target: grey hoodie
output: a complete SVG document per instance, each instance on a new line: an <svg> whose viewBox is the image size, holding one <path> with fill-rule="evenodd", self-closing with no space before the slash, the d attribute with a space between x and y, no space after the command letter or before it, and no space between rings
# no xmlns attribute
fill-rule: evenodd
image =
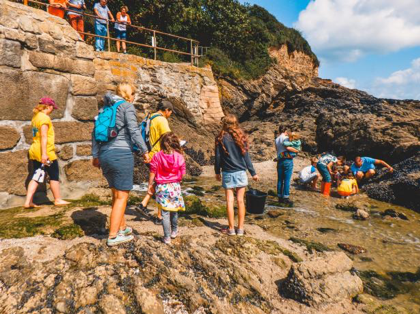
<svg viewBox="0 0 420 314"><path fill-rule="evenodd" d="M128 149L132 151L134 143L139 149L140 154L143 155L148 151L147 147L143 139L137 120L136 112L132 103L125 102L118 107L116 117L116 126L119 131L117 136L106 143L100 143L95 140L94 131L92 134L92 154L93 158L98 158L101 152L111 149ZM114 94L108 93L104 97L104 106L111 106L118 101L122 100L124 99Z"/></svg>

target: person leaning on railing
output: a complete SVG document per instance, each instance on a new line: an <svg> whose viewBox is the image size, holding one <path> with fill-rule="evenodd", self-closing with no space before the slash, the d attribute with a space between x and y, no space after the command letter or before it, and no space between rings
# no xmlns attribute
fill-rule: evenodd
<svg viewBox="0 0 420 314"><path fill-rule="evenodd" d="M115 23L116 37L118 39L122 39L122 46L124 54L126 54L127 53L126 48L126 44L125 40L127 39L127 24L131 26L131 21L130 17L127 13L128 11L128 7L126 6L122 6L120 10L122 10L121 11L117 13L116 18L118 23ZM117 50L119 53L120 51L120 42L119 40L116 42Z"/></svg>
<svg viewBox="0 0 420 314"><path fill-rule="evenodd" d="M69 21L71 25L75 30L79 32L82 39L84 40L84 23L83 16L82 14L84 9L86 9L85 1L83 0L68 0L67 4L68 8L72 11L68 11L67 14L69 18ZM81 12L79 13L76 12Z"/></svg>
<svg viewBox="0 0 420 314"><path fill-rule="evenodd" d="M64 18L66 7L67 9L67 0L49 0L48 13L59 17Z"/></svg>
<svg viewBox="0 0 420 314"><path fill-rule="evenodd" d="M101 17L96 19L95 24L95 34L101 36L106 37L108 34L107 30L108 16L113 23L115 21L113 16L111 12L107 6L107 0L100 0L100 2L94 4L94 11L97 17ZM96 37L95 43L95 47L96 51L103 51L105 46L105 38Z"/></svg>

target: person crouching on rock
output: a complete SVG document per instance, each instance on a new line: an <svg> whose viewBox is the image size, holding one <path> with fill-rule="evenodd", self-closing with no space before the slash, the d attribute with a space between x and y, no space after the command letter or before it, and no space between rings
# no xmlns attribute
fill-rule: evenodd
<svg viewBox="0 0 420 314"><path fill-rule="evenodd" d="M382 165L388 168L388 170L392 173L394 169L388 164L385 161L368 157L362 157L358 156L354 159L354 163L351 166L351 171L356 177L357 181L360 182L364 179L368 179L375 175L375 165Z"/></svg>
<svg viewBox="0 0 420 314"><path fill-rule="evenodd" d="M333 171L332 168L334 164L341 166L345 163L345 158L344 156L336 157L330 154L326 153L320 157L318 162L317 164L317 168L320 173L322 177L321 189L321 193L325 196L330 196L330 192L331 188Z"/></svg>
<svg viewBox="0 0 420 314"><path fill-rule="evenodd" d="M352 195L358 194L359 190L358 185L356 180L351 172L347 174L346 174L342 180L341 180L339 185L337 189L338 194L343 198L346 198Z"/></svg>
<svg viewBox="0 0 420 314"><path fill-rule="evenodd" d="M59 183L59 167L55 150L54 142L55 138L54 130L50 116L54 109L58 109L58 108L54 100L48 97L43 97L40 100L38 105L33 110L34 115L31 122L33 141L29 150L29 158L33 164L35 173L39 170L43 170L48 174L50 181L50 187L54 197L54 205L58 206L67 205L70 203L61 199ZM33 202L33 198L38 186L39 182L33 178L29 183L24 208L31 208L38 207Z"/></svg>
<svg viewBox="0 0 420 314"><path fill-rule="evenodd" d="M258 181L259 179L252 164L249 154L249 144L247 136L239 126L237 118L233 115L227 115L222 120L222 129L216 138L215 145L215 171L217 180L222 181L222 185L225 190L228 221L228 229L223 229L222 232L231 235L236 235L240 236L244 235L245 204L244 199L245 189L248 184L247 169L250 173L253 180ZM234 189L237 193L238 213L238 228L235 233L234 222Z"/></svg>
<svg viewBox="0 0 420 314"><path fill-rule="evenodd" d="M312 190L315 190L316 188L317 183L320 176L317 171L316 167L318 160L316 157L312 157L311 160L311 165L307 166L300 171L299 174L299 181L300 183L305 185L310 184Z"/></svg>
<svg viewBox="0 0 420 314"><path fill-rule="evenodd" d="M135 88L132 84L122 83L117 86L116 95L108 93L104 98L105 103L104 107L113 105L119 102L115 117L117 134L106 142L98 142L95 138L95 130L92 135L92 144L93 166L101 168L112 192L112 210L110 220L110 226L109 237L107 241L108 246L113 246L133 240L132 229L126 225L126 221L124 215L130 191L133 187L134 162L133 151L134 144L138 147L139 153L145 157L148 161L148 151L140 130L138 125L136 111L132 103L135 95Z"/></svg>
<svg viewBox="0 0 420 314"><path fill-rule="evenodd" d="M162 222L164 234L163 243L170 244L172 239L176 238L178 234L178 211L185 211L185 206L180 184L184 175L186 174L186 164L183 156L179 138L172 132L168 132L163 135L161 141L161 151L153 155L150 165L150 170L148 192L152 194L155 190L156 196L156 201L161 212L163 220ZM156 182L156 187L153 186Z"/></svg>

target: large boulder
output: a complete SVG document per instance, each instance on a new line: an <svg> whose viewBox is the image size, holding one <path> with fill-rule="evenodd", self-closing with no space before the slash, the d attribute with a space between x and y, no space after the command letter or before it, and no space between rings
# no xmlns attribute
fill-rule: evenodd
<svg viewBox="0 0 420 314"><path fill-rule="evenodd" d="M387 202L391 202L414 210L420 213L420 152L414 156L394 165L394 173L391 174L388 170L382 170L375 176L363 187L369 196L376 199Z"/></svg>
<svg viewBox="0 0 420 314"><path fill-rule="evenodd" d="M314 257L311 259L297 264L293 264L283 285L280 287L285 296L311 306L318 307L327 306L328 304L337 303L342 301L351 299L363 291L363 283L359 277L350 273L354 262L345 254L341 252L328 252L323 255Z"/></svg>
<svg viewBox="0 0 420 314"><path fill-rule="evenodd" d="M77 182L86 181L102 181L102 175L101 171L97 168L93 167L91 160L76 160L66 165L64 168L68 181L73 181Z"/></svg>

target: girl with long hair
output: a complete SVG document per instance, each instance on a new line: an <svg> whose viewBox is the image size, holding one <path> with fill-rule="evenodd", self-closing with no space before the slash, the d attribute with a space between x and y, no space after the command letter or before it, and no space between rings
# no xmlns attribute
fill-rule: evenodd
<svg viewBox="0 0 420 314"><path fill-rule="evenodd" d="M225 190L228 221L228 228L221 231L230 235L236 235L240 236L244 235L245 204L244 199L245 189L248 184L247 169L250 173L253 180L258 181L259 179L252 164L249 154L249 142L245 133L240 127L237 118L233 115L229 114L222 119L222 129L216 138L215 145L215 171L217 180L222 181L222 185ZM237 194L236 198L238 205L238 227L236 232L234 226L234 190Z"/></svg>

